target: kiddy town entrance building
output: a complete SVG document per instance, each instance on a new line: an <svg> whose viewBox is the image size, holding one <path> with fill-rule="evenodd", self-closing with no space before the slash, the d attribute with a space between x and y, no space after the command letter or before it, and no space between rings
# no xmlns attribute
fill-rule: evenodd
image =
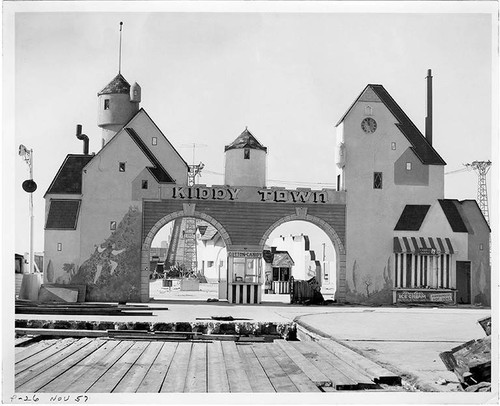
<svg viewBox="0 0 500 406"><path fill-rule="evenodd" d="M103 148L96 154L88 154L88 139L77 130L77 136L84 141L84 154L68 154L46 193L44 283L86 285L86 301L149 301L150 249L155 235L165 224L182 217L202 219L216 228L227 248L227 270L219 285L219 298L238 303L260 303L264 281L262 258L265 243L273 229L287 221L302 220L315 224L329 236L336 251L336 301L387 304L395 302L490 303L489 228L475 200L461 201L444 198L444 161L432 146L432 133L429 127L424 137L382 85L368 85L337 124L337 142L332 141L332 154L336 149L337 190L285 189L266 186L266 149L247 128L230 144L225 146L225 185L201 185L188 182L189 166L140 105L141 89L137 83L131 85L119 73L98 95L98 124L103 130Z"/></svg>

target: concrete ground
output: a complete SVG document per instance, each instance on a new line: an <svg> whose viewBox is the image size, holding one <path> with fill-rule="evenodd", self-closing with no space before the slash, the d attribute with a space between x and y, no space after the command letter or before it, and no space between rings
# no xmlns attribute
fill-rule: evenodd
<svg viewBox="0 0 500 406"><path fill-rule="evenodd" d="M313 334L338 341L384 366L404 376L417 390L432 391L456 391L458 386L458 380L452 372L447 371L439 357L439 353L450 349L472 339L478 339L486 335L476 320L491 315L490 309L452 307L448 308L406 307L371 307L331 305L327 306L306 306L289 304L289 295L263 295L263 303L259 305L236 305L225 302L207 302L204 296L214 297L208 288L195 302L190 296L165 298L159 295L147 305L154 308L152 316L92 316L93 321L148 322L171 322L182 321L191 322L201 318L209 318L213 316L231 316L236 319L246 319L258 322L284 322L295 321L300 326ZM25 315L19 314L15 319L48 320L88 320L90 316Z"/></svg>

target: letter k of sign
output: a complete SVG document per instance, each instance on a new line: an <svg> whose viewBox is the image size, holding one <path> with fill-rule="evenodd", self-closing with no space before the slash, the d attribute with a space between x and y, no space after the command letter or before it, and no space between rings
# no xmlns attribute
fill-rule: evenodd
<svg viewBox="0 0 500 406"><path fill-rule="evenodd" d="M173 190L173 198L186 198L186 193L184 189L184 187L174 187Z"/></svg>

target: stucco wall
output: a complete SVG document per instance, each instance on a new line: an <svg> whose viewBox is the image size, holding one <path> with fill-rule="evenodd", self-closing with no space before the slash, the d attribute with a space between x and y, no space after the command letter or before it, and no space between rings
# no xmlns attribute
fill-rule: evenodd
<svg viewBox="0 0 500 406"><path fill-rule="evenodd" d="M425 186L429 184L429 165L424 165L413 152L411 148L408 148L394 164L394 180L396 185L418 185ZM409 170L407 166L409 164L412 166Z"/></svg>
<svg viewBox="0 0 500 406"><path fill-rule="evenodd" d="M471 303L491 306L491 270L489 257L490 253L489 242L490 232L478 206L475 201L470 200L462 202L461 206L469 221L469 225L472 227L473 233L469 234L468 247L468 255L471 262Z"/></svg>
<svg viewBox="0 0 500 406"><path fill-rule="evenodd" d="M383 103L374 101L366 102L358 101L345 118L343 124L343 135L346 154L345 177L345 189L347 193L346 225L347 279L347 300L356 301L360 300L377 303L392 303L391 293L393 268L392 259L393 243L392 239L395 226L406 204L431 204L443 196L443 183L444 173L443 168L429 168L429 186L407 185L394 185L394 163L410 148L410 143L395 125L396 120ZM371 134L365 134L361 128L361 121L365 118L366 106L372 107L372 116L377 122L377 130ZM383 172L383 189L373 189L373 172ZM369 298L365 291L368 283ZM396 148L392 149L392 142L396 143Z"/></svg>
<svg viewBox="0 0 500 406"><path fill-rule="evenodd" d="M250 149L250 159L244 159L244 149L231 149L225 152L225 177L224 184L235 186L249 186L264 187L266 184L266 163L267 155L265 151L260 150Z"/></svg>

